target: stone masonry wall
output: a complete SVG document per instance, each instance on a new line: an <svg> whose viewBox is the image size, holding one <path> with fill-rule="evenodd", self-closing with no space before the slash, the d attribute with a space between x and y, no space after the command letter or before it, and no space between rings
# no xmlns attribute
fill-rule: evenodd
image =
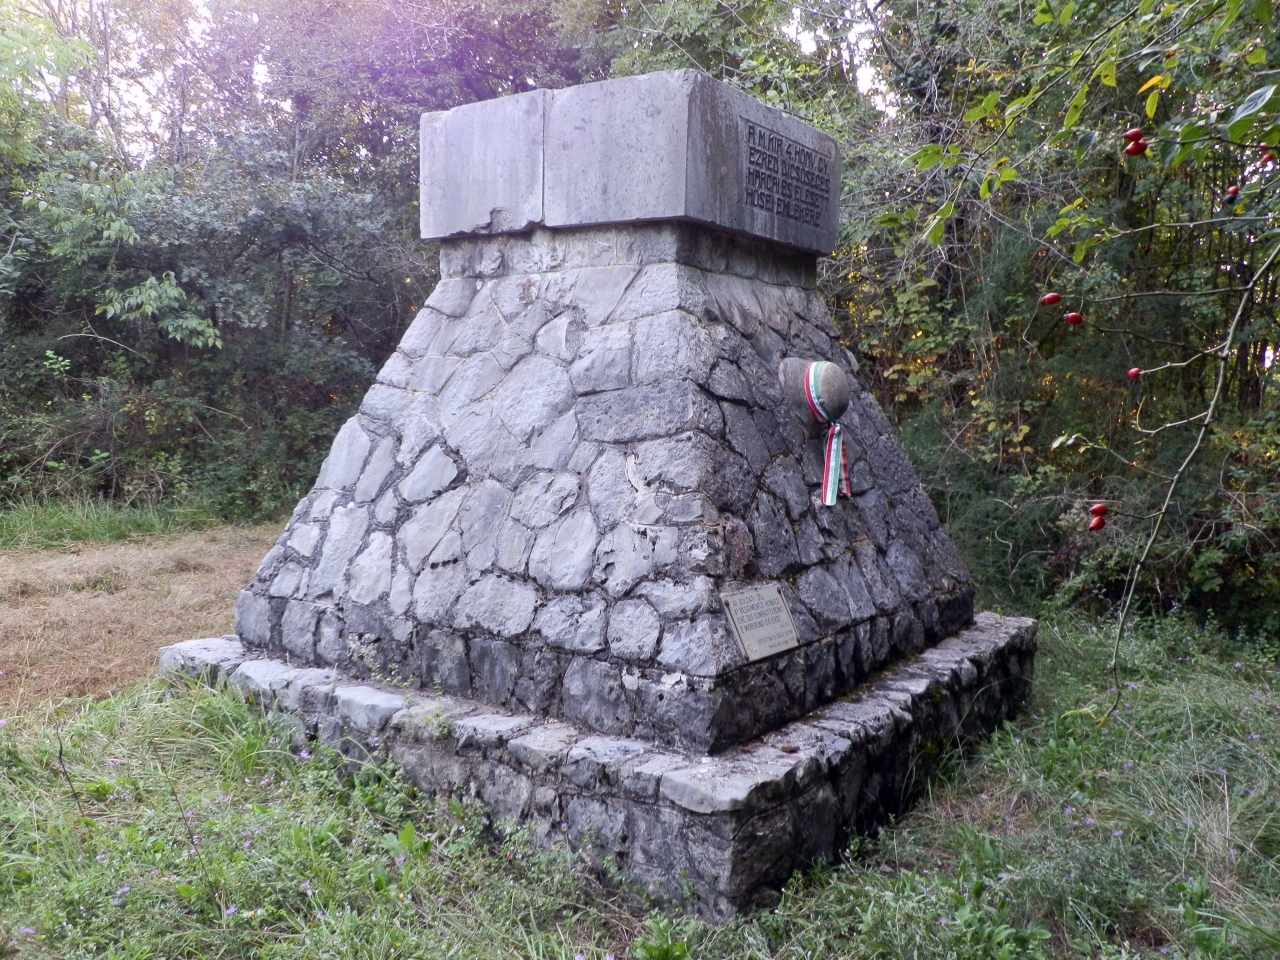
<svg viewBox="0 0 1280 960"><path fill-rule="evenodd" d="M966 571L849 354L840 346L815 282L815 258L688 225L667 223L446 241L441 248L441 282L337 440L316 482L237 604L237 631L246 644L302 664L331 664L356 676L396 678L522 712L559 717L588 730L714 752L814 710L887 663L935 644L972 621L972 588ZM842 420L855 497L829 509L817 504L823 441L782 402L775 369L786 355L837 362L853 377L854 399ZM800 648L750 664L730 636L718 593L762 580L779 582L800 631Z"/></svg>
<svg viewBox="0 0 1280 960"><path fill-rule="evenodd" d="M873 832L906 809L935 762L952 748L978 739L1018 711L1030 691L1036 635L1035 621L983 613L970 628L862 685L853 697L827 705L807 717L715 758L684 754L635 738L605 737L535 715L500 712L474 701L347 680L330 668L297 668L274 659L253 659L236 637L189 641L160 651L161 672L229 681L244 696L263 709L286 711L295 717L299 744L318 737L361 761L370 755L389 755L425 793L479 799L496 823L528 822L535 841L567 844L591 867L624 873L653 896L722 921L738 909L770 905L794 869L836 859L854 836Z"/></svg>

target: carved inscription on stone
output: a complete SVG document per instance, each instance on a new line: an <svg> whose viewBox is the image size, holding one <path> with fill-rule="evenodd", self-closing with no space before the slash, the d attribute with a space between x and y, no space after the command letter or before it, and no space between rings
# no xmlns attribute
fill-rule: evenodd
<svg viewBox="0 0 1280 960"><path fill-rule="evenodd" d="M760 660L798 646L798 634L790 612L776 584L764 584L736 593L722 596L732 630L746 657L752 661Z"/></svg>
<svg viewBox="0 0 1280 960"><path fill-rule="evenodd" d="M774 215L821 229L830 215L831 195L831 159L818 151L744 117L740 117L744 151L744 204Z"/></svg>

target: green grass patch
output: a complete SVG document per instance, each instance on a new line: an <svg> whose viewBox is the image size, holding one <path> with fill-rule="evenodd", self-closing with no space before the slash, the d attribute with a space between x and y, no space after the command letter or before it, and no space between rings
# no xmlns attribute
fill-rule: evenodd
<svg viewBox="0 0 1280 960"><path fill-rule="evenodd" d="M1223 641L1179 619L1137 629L1124 647L1120 710L1100 729L1095 720L1109 706L1108 643L1090 624L1043 626L1037 693L1029 711L971 757L936 778L920 808L841 864L794 877L777 909L714 928L688 918L667 922L636 894L609 890L578 871L566 853L535 849L519 831L496 839L474 806L424 798L387 766L367 766L354 773L327 750L297 751L283 718L260 718L224 692L147 685L108 702L70 702L38 716L11 717L0 730L0 942L21 957L512 958L787 958L1010 960L1017 958L1260 958L1280 955L1280 716L1274 664L1214 656Z"/></svg>
<svg viewBox="0 0 1280 960"><path fill-rule="evenodd" d="M22 500L0 509L0 549L29 548L58 548L81 542L112 542L153 535L175 533L208 528L222 522L209 510L197 503L167 503L159 505L123 505L99 499L80 498L76 499Z"/></svg>

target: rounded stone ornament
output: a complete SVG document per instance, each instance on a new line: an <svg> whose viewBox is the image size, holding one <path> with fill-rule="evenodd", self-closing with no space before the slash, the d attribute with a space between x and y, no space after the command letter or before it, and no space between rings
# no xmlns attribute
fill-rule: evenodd
<svg viewBox="0 0 1280 960"><path fill-rule="evenodd" d="M778 376L784 398L797 417L810 427L810 433L815 433L828 424L838 421L847 409L851 399L851 390L848 377L842 368L830 361L813 361L790 357L782 360L778 368ZM811 382L816 389L818 409L826 413L816 413L809 395ZM816 364L816 369L811 375L810 368Z"/></svg>

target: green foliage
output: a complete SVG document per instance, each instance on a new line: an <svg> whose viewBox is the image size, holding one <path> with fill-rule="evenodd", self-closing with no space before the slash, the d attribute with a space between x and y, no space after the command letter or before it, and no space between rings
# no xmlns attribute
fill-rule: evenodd
<svg viewBox="0 0 1280 960"><path fill-rule="evenodd" d="M130 506L110 501L63 497L49 501L21 500L0 511L0 549L29 548L59 548L78 543L127 540L136 537L180 532L209 527L218 521L210 510L195 503L167 502L160 505L147 504Z"/></svg>
<svg viewBox="0 0 1280 960"><path fill-rule="evenodd" d="M157 502L194 492L225 517L271 516L291 506L435 281L434 250L417 239L417 129L420 112L540 85L564 85L597 68L588 55L545 31L554 12L543 4L470 4L427 26L413 10L362 1L339 8L320 3L215 4L207 9L145 0L124 5L90 0L82 5L21 10L11 42L46 84L13 87L13 150L0 150L0 499L70 495ZM202 47L190 45L190 23L201 17Z"/></svg>
<svg viewBox="0 0 1280 960"><path fill-rule="evenodd" d="M863 131L846 137L874 188L844 191L847 245L825 278L873 387L906 433L920 472L991 602L1117 601L1162 502L1166 483L1193 444L1219 368L1212 358L1241 303L1242 290L1275 242L1277 166L1259 162L1259 145L1280 141L1267 67L1280 53L1269 25L1271 4L1137 4L1120 12L1103 4L1045 3L1034 9L986 0L956 4L896 5L862 22L893 109L889 143L869 151ZM1223 399L1205 445L1180 485L1138 589L1147 610L1178 604L1255 634L1280 630L1280 606L1265 580L1277 538L1275 461L1266 454L1275 414L1276 276L1271 270L1244 299L1243 320L1229 350ZM818 7L804 21L821 35L836 36L847 15ZM1102 499L1112 508L1104 534L1088 532L1086 507ZM1124 156L1122 132L1139 127L1152 145L1145 156ZM1056 309L1038 302L1051 289L1065 297ZM1083 327L1062 322L1066 310L1085 314Z"/></svg>

